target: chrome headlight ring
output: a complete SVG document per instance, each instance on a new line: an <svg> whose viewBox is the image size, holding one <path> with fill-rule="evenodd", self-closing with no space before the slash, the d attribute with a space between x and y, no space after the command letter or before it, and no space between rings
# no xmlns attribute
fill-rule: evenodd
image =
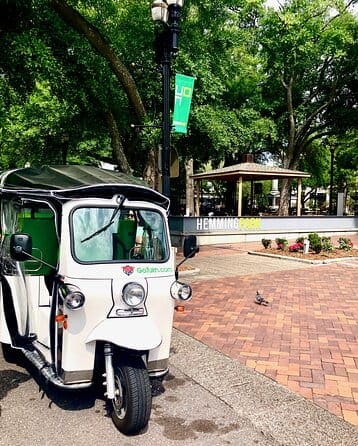
<svg viewBox="0 0 358 446"><path fill-rule="evenodd" d="M189 301L192 297L192 288L187 284L185 284L177 281L172 284L172 285L170 290L172 298L178 300L185 301Z"/></svg>
<svg viewBox="0 0 358 446"><path fill-rule="evenodd" d="M144 287L140 284L136 282L130 282L124 286L122 293L122 298L125 304L129 306L130 307L135 307L139 306L143 304L146 296Z"/></svg>
<svg viewBox="0 0 358 446"><path fill-rule="evenodd" d="M64 304L68 309L73 310L77 310L84 306L85 300L85 295L81 292L79 288L74 285L70 284L64 284L60 287L59 292Z"/></svg>

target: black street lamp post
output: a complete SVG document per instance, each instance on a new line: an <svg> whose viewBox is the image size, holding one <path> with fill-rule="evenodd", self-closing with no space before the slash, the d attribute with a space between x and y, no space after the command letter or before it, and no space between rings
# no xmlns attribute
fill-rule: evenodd
<svg viewBox="0 0 358 446"><path fill-rule="evenodd" d="M162 78L162 92L163 98L162 121L162 180L162 191L165 196L170 197L170 147L171 133L170 110L170 90L171 68L171 58L177 54L178 50L179 21L184 0L155 0L152 5L152 20L164 23L166 27L162 32L157 35L156 40L156 56L161 66Z"/></svg>
<svg viewBox="0 0 358 446"><path fill-rule="evenodd" d="M170 197L170 139L171 133L170 110L170 78L171 74L170 61L170 53L166 45L164 45L161 64L162 68L162 90L163 100L162 123L162 191L165 196Z"/></svg>

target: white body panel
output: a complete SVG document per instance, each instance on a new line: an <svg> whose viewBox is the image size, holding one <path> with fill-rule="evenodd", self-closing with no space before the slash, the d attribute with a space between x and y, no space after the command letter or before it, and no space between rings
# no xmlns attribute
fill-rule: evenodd
<svg viewBox="0 0 358 446"><path fill-rule="evenodd" d="M71 244L68 223L72 209L79 204L72 201L63 205L63 221L61 239L60 262L60 271L65 277L65 281L77 286L84 294L86 298L85 305L81 309L74 311L65 309L67 320L67 329L62 332L62 359L61 368L67 372L92 369L93 365L95 349L95 340L106 340L122 347L137 350L149 350L149 361L169 358L170 343L174 305L174 301L170 296L170 287L175 279L174 253L172 249L170 257L166 262L147 263L143 262L124 262L97 264L81 264L76 262L71 253ZM115 310L120 300L122 289L129 282L139 282L147 292L145 304L148 316L128 317L115 317ZM107 205L112 203L107 200L87 200L81 200L81 205L90 206ZM138 203L130 202L131 206L146 207L144 202ZM129 264L134 269L129 276L125 269ZM148 203L147 207L151 209L155 208L162 212L160 208Z"/></svg>
<svg viewBox="0 0 358 446"><path fill-rule="evenodd" d="M149 350L158 346L161 342L161 336L155 324L149 316L140 317L122 318L118 322L118 318L106 319L99 323L88 336L85 342L87 343L99 340L113 343L116 345L130 349L137 350Z"/></svg>
<svg viewBox="0 0 358 446"><path fill-rule="evenodd" d="M28 305L26 296L27 294L27 290L24 278L18 275L13 276L7 276L6 279L9 286L11 290L11 294L17 297L13 302L15 312L17 321L18 329L20 335L25 335L26 331L26 324L28 313Z"/></svg>
<svg viewBox="0 0 358 446"><path fill-rule="evenodd" d="M3 296L1 282L0 284L0 342L8 344L11 344L11 340L9 332L7 326L5 318L4 310L3 305Z"/></svg>
<svg viewBox="0 0 358 446"><path fill-rule="evenodd" d="M63 203L58 268L59 273L64 277L64 282L77 286L85 296L85 305L77 310L71 310L63 305L62 311L66 318L66 324L50 322L52 300L45 282L44 276L29 275L25 277L20 275L6 277L11 287L20 334L25 333L26 324L30 331L38 336L35 344L49 363L54 362L59 375L75 377L74 381L90 380L95 358L96 341L107 341L124 348L148 352L148 363L154 363L158 370L164 371L169 357L173 315L175 301L170 297L170 288L175 279L175 252L171 248L169 258L164 261L147 261L143 260L111 261L101 263L79 262L74 259L70 234L71 214L76 207L118 206L116 199L73 199ZM139 316L118 317L116 310L123 306L122 295L123 287L130 282L136 282L142 285L146 293L144 314ZM168 224L162 208L151 203L125 201L123 206L154 209L163 215L165 222L165 229L169 238ZM0 292L0 342L11 342L2 307L2 296ZM51 325L54 343L51 357L50 334Z"/></svg>
<svg viewBox="0 0 358 446"><path fill-rule="evenodd" d="M29 301L28 309L29 313L29 331L32 333L36 333L38 341L49 348L49 326L50 304L50 295L45 283L43 276L26 276L26 286L28 291Z"/></svg>

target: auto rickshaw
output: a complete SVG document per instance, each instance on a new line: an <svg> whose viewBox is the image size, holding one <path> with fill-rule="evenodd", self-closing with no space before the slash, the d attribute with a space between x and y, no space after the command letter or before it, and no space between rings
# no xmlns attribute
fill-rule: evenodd
<svg viewBox="0 0 358 446"><path fill-rule="evenodd" d="M0 338L5 359L11 359L12 354L20 352L37 368L48 382L62 389L79 390L93 385L97 373L103 373L106 397L110 403L111 416L118 429L125 434L136 434L147 425L151 410L151 379L163 377L168 371L168 365L174 309L177 302L191 299L191 286L178 282L178 269L175 263L175 248L171 247L168 220L169 199L149 188L140 180L129 175L90 166L46 166L41 168L24 168L5 172L0 175L1 242L0 247ZM194 256L198 249L195 237L186 237L183 250L184 259Z"/></svg>

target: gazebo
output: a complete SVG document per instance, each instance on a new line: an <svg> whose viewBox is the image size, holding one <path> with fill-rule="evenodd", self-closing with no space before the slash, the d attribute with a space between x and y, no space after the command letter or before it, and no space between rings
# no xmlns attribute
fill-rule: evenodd
<svg viewBox="0 0 358 446"><path fill-rule="evenodd" d="M242 163L205 172L192 175L190 177L194 180L196 193L199 198L200 194L200 184L201 180L213 180L236 181L237 189L238 206L237 213L238 217L242 216L242 186L244 181L251 181L252 183L257 180L292 179L297 179L298 183L297 188L297 197L301 197L302 187L302 178L309 178L311 174L301 171L293 170L250 162L244 162ZM298 198L297 203L297 216L301 216L301 210L300 201ZM199 207L197 202L196 209L196 214L199 215Z"/></svg>

